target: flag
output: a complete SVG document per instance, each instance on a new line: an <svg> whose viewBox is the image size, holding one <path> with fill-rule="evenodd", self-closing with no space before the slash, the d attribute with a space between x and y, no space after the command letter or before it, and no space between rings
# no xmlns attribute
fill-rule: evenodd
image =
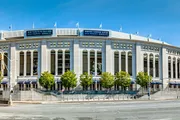
<svg viewBox="0 0 180 120"><path fill-rule="evenodd" d="M148 38L152 37L151 33L150 35L149 33Z"/></svg>
<svg viewBox="0 0 180 120"><path fill-rule="evenodd" d="M102 29L102 22L99 26L100 29Z"/></svg>
<svg viewBox="0 0 180 120"><path fill-rule="evenodd" d="M139 33L137 30L136 34L138 35Z"/></svg>
<svg viewBox="0 0 180 120"><path fill-rule="evenodd" d="M9 30L12 31L12 23L9 27Z"/></svg>
<svg viewBox="0 0 180 120"><path fill-rule="evenodd" d="M79 22L77 22L76 25L77 28L79 28Z"/></svg>
<svg viewBox="0 0 180 120"><path fill-rule="evenodd" d="M57 25L57 22L55 22L54 26L56 29Z"/></svg>
<svg viewBox="0 0 180 120"><path fill-rule="evenodd" d="M120 26L119 32L122 31L122 26Z"/></svg>

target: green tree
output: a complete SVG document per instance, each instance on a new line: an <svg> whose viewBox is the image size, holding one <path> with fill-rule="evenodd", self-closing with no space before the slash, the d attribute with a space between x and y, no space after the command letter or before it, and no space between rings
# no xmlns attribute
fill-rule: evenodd
<svg viewBox="0 0 180 120"><path fill-rule="evenodd" d="M1 70L0 73L0 83L4 77L3 76Z"/></svg>
<svg viewBox="0 0 180 120"><path fill-rule="evenodd" d="M145 72L139 72L137 76L136 77L136 83L139 84L142 88L142 94L143 92L143 88L147 86L152 80L152 76L150 76Z"/></svg>
<svg viewBox="0 0 180 120"><path fill-rule="evenodd" d="M48 89L55 84L54 77L52 74L47 71L46 71L42 73L40 79L39 77L39 82L41 86L47 89Z"/></svg>
<svg viewBox="0 0 180 120"><path fill-rule="evenodd" d="M101 76L100 81L102 85L102 87L103 87L109 90L114 84L114 77L111 73L107 72L103 72Z"/></svg>
<svg viewBox="0 0 180 120"><path fill-rule="evenodd" d="M125 89L126 91L126 88L130 86L131 82L131 80L130 76L127 72L123 71L119 71L121 72L116 73L115 78L115 84L122 87L124 91Z"/></svg>
<svg viewBox="0 0 180 120"><path fill-rule="evenodd" d="M66 88L72 88L76 87L77 81L76 74L73 72L68 70L68 71L65 72L61 77L62 85Z"/></svg>
<svg viewBox="0 0 180 120"><path fill-rule="evenodd" d="M88 73L86 72L82 74L81 73L80 79L80 83L83 88L85 88L86 91L88 87L93 83L92 76L93 75L88 75Z"/></svg>

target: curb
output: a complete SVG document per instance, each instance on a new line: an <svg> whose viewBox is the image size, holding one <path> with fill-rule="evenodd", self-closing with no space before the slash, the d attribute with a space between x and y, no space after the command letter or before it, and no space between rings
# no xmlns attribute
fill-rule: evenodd
<svg viewBox="0 0 180 120"><path fill-rule="evenodd" d="M64 104L68 103L66 104L71 103L91 103L106 102L145 102L160 101L165 101L178 100L176 99L154 99L150 100L106 100L92 101L13 101L13 104L61 104L61 103L63 104L66 103Z"/></svg>

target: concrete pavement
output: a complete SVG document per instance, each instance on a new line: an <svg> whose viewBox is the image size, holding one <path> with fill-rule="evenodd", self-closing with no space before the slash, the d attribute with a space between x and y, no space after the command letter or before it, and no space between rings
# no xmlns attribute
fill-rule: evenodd
<svg viewBox="0 0 180 120"><path fill-rule="evenodd" d="M0 107L0 120L12 120L10 119L16 120L14 119L23 120L179 120L180 116L179 112L180 110L180 101L174 101L170 100L168 101L134 101L128 102L130 101L112 102L102 102L80 103L73 103L63 104L65 103L59 104L56 103L52 104L14 104L13 106L7 107Z"/></svg>

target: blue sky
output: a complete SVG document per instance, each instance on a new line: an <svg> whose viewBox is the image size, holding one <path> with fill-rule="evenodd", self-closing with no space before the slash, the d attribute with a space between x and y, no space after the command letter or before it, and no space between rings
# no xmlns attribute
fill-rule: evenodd
<svg viewBox="0 0 180 120"><path fill-rule="evenodd" d="M147 36L148 34L152 34L152 38L158 39L159 38L163 41L167 42L174 45L180 46L180 0L1 0L0 13L0 30L7 30L11 23L14 30L25 29L32 29L32 23L34 22L36 28L49 28L53 27L54 23L57 22L58 27L69 28L73 28L78 21L80 23L80 27L87 28L98 28L101 22L102 22L104 29L110 29L118 31L121 25L123 28L123 32L132 33L139 31L139 34L143 36Z"/></svg>

